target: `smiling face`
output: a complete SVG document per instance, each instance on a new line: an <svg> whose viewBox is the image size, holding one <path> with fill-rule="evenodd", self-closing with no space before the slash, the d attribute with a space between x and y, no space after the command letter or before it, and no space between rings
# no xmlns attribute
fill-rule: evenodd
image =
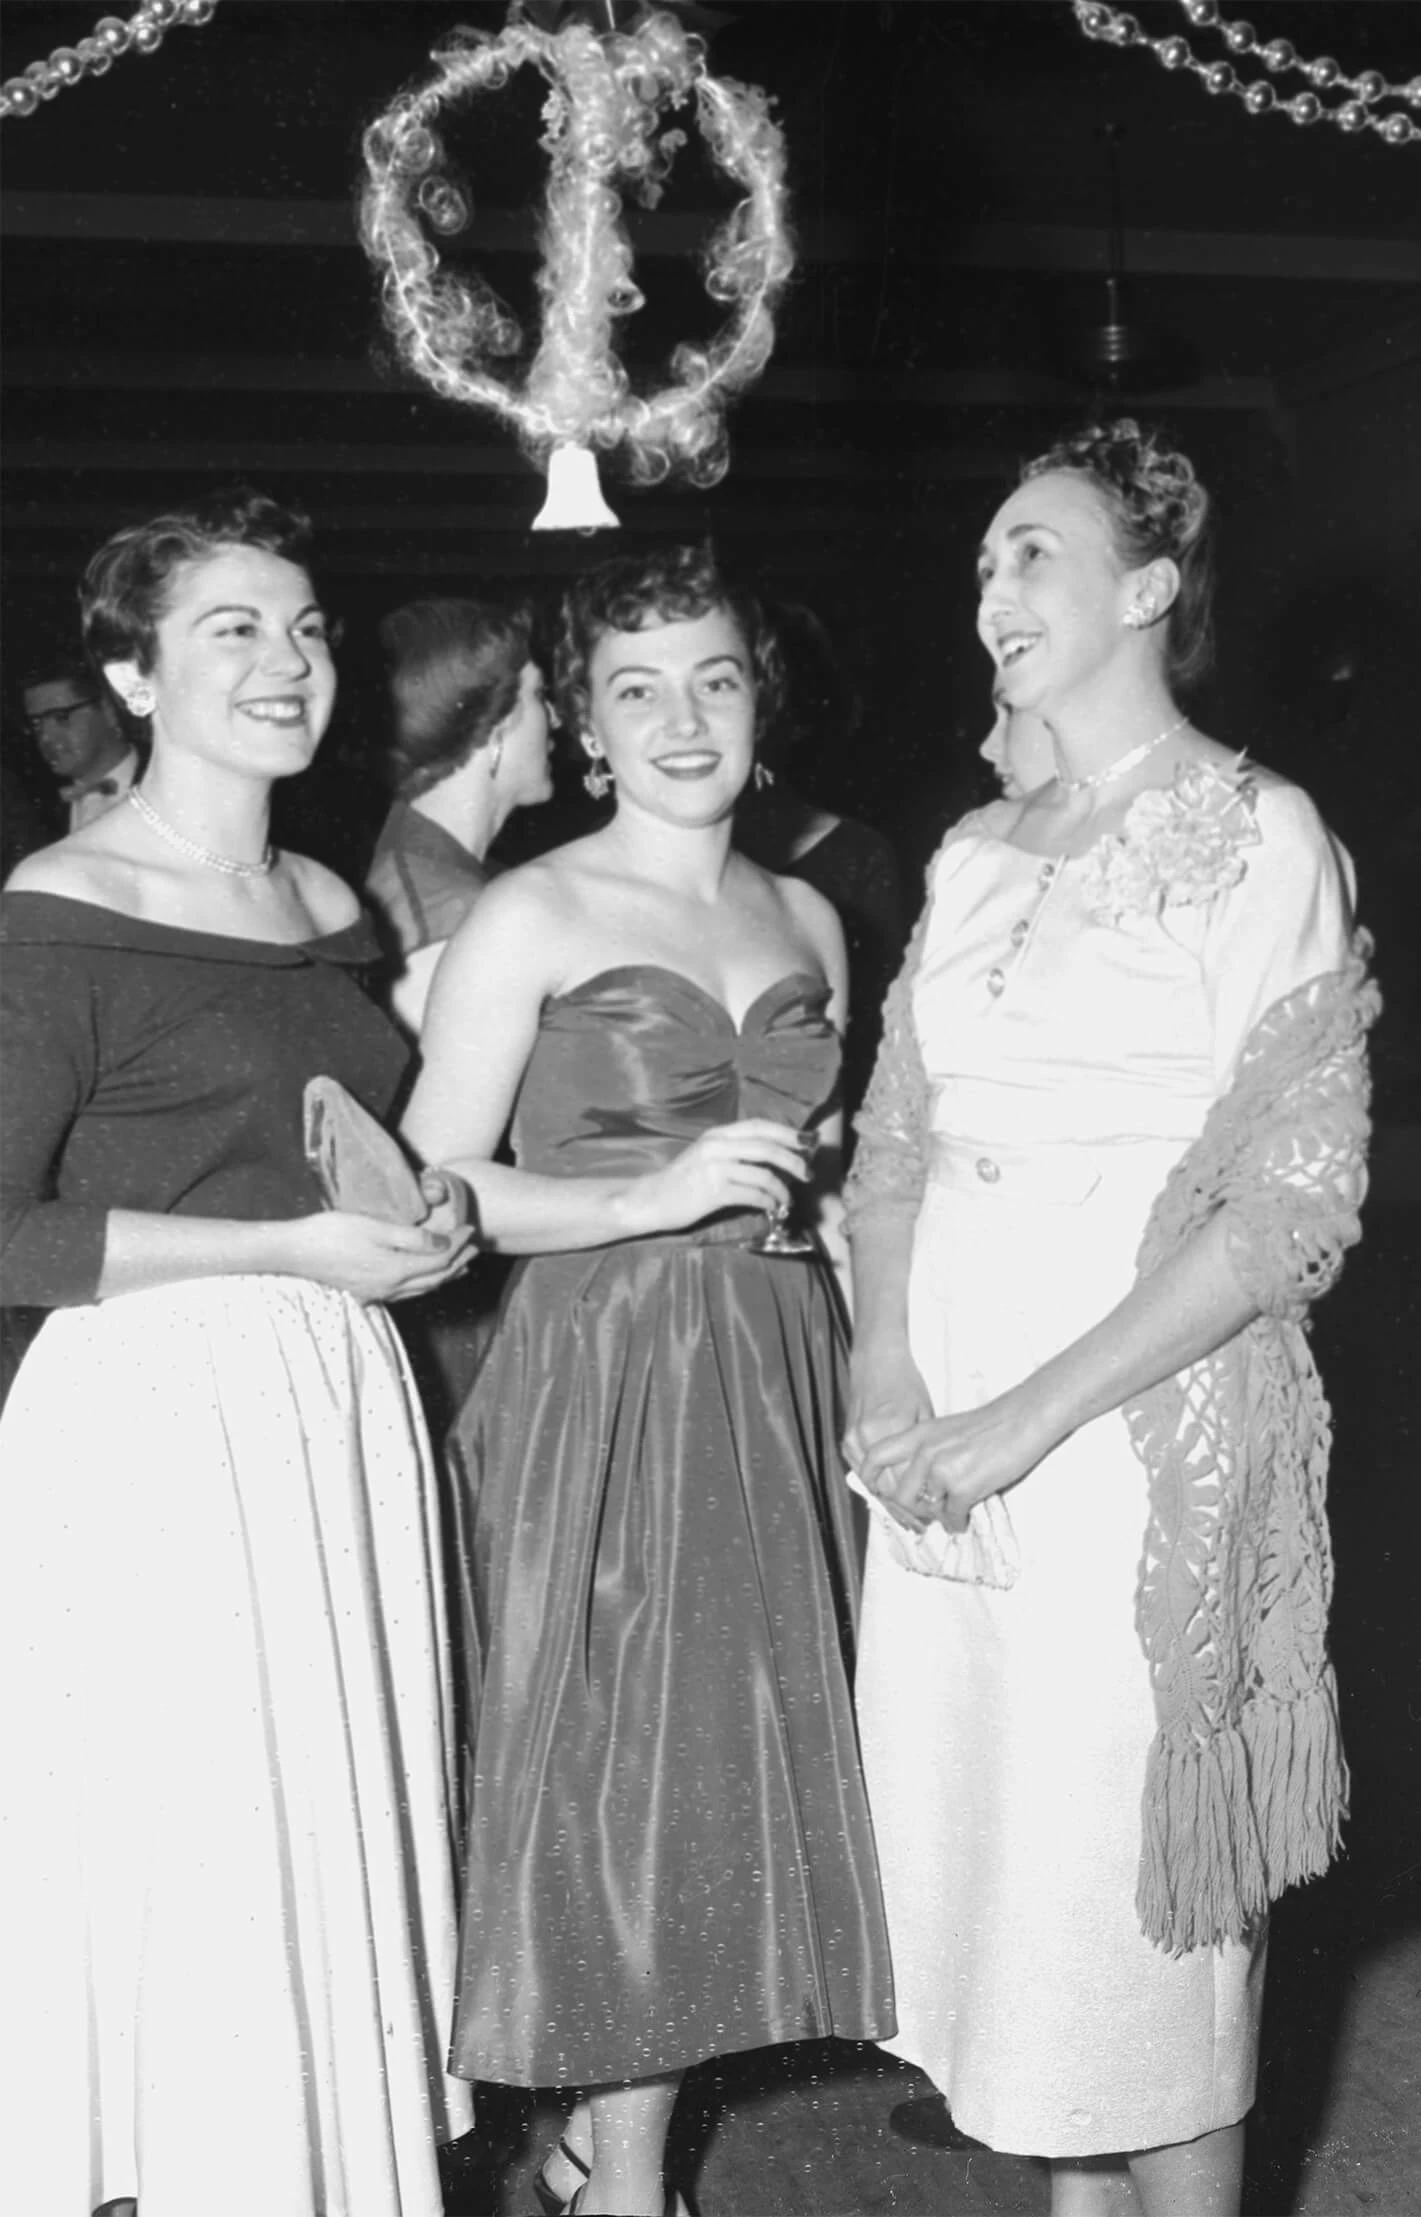
<svg viewBox="0 0 1421 2217"><path fill-rule="evenodd" d="M157 652L146 678L156 697L152 728L155 754L170 747L263 779L293 774L307 767L328 723L336 686L325 620L314 599L310 578L300 566L257 546L232 546L179 568L170 581L167 605L156 626ZM109 678L121 692L140 676L135 663L109 664Z"/></svg>
<svg viewBox="0 0 1421 2217"><path fill-rule="evenodd" d="M1125 615L1140 593L1141 573L1123 569L1117 557L1109 512L1091 485L1077 473L1054 471L1029 480L1005 502L989 526L979 560L978 632L997 666L996 693L1010 707L1049 712L1100 675L1117 656L1138 652L1144 635L1126 626Z"/></svg>
<svg viewBox="0 0 1421 2217"><path fill-rule="evenodd" d="M591 733L604 750L615 779L619 807L635 806L675 822L710 823L727 816L750 774L754 754L755 694L749 648L732 615L715 608L698 618L650 624L633 632L607 631L598 638L588 662Z"/></svg>
<svg viewBox="0 0 1421 2217"><path fill-rule="evenodd" d="M517 705L496 730L502 744L497 773L499 786L506 791L511 807L537 805L551 799L553 790L550 754L550 724L543 673L536 663L529 662L522 668Z"/></svg>

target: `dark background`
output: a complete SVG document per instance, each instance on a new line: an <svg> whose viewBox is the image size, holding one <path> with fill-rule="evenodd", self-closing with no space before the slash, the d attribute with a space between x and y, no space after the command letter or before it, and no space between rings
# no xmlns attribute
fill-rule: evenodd
<svg viewBox="0 0 1421 2217"><path fill-rule="evenodd" d="M888 830L910 872L981 785L974 749L988 721L987 666L973 635L972 552L1019 461L1105 403L1163 423L1194 458L1222 515L1221 660L1198 720L1309 787L1355 853L1389 1007L1376 1050L1381 1128L1367 1239L1316 1330L1342 1442L1332 1491L1340 1571L1336 1640L1357 1783L1349 1859L1279 1912L1255 2167L1263 2206L1279 2209L1317 2102L1353 1963L1417 1916L1417 1324L1421 1095L1414 890L1421 864L1421 152L1246 113L1141 54L1087 43L1061 0L727 0L685 14L709 35L715 69L770 90L788 137L800 255L768 373L732 413L730 475L712 492L630 488L613 461L603 473L627 535L710 531L777 596L809 601L829 625L862 717L798 765L807 790ZM0 630L12 689L37 637L71 625L76 572L110 529L237 477L308 505L319 525L325 591L346 624L341 703L320 766L286 800L288 835L356 873L382 804L374 771L383 711L373 621L414 592L553 586L608 543L529 533L542 482L498 424L445 403L393 370L352 215L362 130L456 23L500 27L502 8L453 0L223 0L210 26L180 30L4 129L4 566ZM476 204L457 247L532 321L541 85L519 80L447 130ZM634 375L653 385L674 341L710 327L692 252L728 190L693 152L656 212L631 216L647 307L624 333ZM1253 0L1257 31L1405 80L1421 71L1421 8L1405 0ZM1098 366L1109 212L1105 127L1117 126L1136 367L1109 389ZM5 75L92 30L100 1L1 0ZM580 804L571 762L536 836L570 827ZM3 744L10 773L34 777L10 691ZM1137 0L1152 35L1188 28L1174 0Z"/></svg>
<svg viewBox="0 0 1421 2217"><path fill-rule="evenodd" d="M1421 152L1246 113L1150 57L1087 42L1064 0L735 0L688 14L708 35L715 69L771 91L788 138L800 254L769 371L731 415L732 470L715 490L633 489L604 469L627 533L713 531L775 593L809 600L830 625L865 714L858 737L804 768L819 797L882 823L914 865L972 791L988 674L972 630L971 553L1015 466L1104 397L1091 357L1104 316L1109 200L1104 126L1118 125L1131 320L1146 358L1110 401L1167 424L1219 498L1224 550L1220 668L1201 718L1309 785L1364 860L1420 862L1416 715L1421 564ZM307 503L320 525L326 588L346 619L343 698L301 829L353 862L366 798L354 790L379 727L372 619L414 590L546 584L588 558L588 542L528 532L541 483L500 424L443 401L394 370L352 218L361 132L454 24L502 25L503 7L455 0L223 0L208 27L171 29L156 56L130 55L3 131L5 320L4 641L13 678L36 628L67 620L74 572L108 530L209 483L240 477ZM473 261L536 331L534 216L546 165L536 143L542 82L528 72L447 124L446 143L473 190L474 221L449 253ZM675 339L710 327L693 249L730 191L693 145L656 212L631 214L647 308L623 329L633 375L653 385ZM1403 79L1421 70L1421 11L1404 0L1261 0L1248 11L1259 32ZM6 74L91 30L98 0L2 0ZM1174 0L1145 0L1137 12L1151 34L1189 29ZM1201 56L1224 54L1216 33L1188 33Z"/></svg>

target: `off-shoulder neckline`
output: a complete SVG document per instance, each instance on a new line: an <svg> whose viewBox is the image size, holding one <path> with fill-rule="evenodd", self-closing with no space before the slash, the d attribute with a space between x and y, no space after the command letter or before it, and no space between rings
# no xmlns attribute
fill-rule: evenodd
<svg viewBox="0 0 1421 2217"><path fill-rule="evenodd" d="M19 890L0 894L0 936L9 944L61 945L182 956L235 963L293 967L314 959L362 966L377 957L378 946L369 917L362 911L350 924L303 941L281 942L206 931L146 918L62 894Z"/></svg>

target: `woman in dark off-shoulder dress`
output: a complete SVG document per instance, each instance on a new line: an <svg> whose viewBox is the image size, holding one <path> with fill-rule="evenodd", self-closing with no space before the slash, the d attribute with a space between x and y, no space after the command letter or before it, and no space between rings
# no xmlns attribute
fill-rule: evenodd
<svg viewBox="0 0 1421 2217"><path fill-rule="evenodd" d="M89 651L153 733L149 768L128 802L20 865L4 898L4 1296L53 1309L20 1368L0 1431L0 1962L0 2169L5 2207L32 2217L86 2217L101 2204L153 2217L440 2217L436 2145L468 2124L468 2093L442 2071L455 1945L446 1643L431 1462L408 1372L381 1303L445 1283L468 1244L447 1187L415 1228L325 1208L302 1149L302 1091L310 1076L336 1077L377 1116L388 1112L406 1063L403 1043L359 983L377 951L351 892L321 866L268 845L271 782L307 766L330 717L335 677L300 518L254 494L121 531L91 562L83 591Z"/></svg>

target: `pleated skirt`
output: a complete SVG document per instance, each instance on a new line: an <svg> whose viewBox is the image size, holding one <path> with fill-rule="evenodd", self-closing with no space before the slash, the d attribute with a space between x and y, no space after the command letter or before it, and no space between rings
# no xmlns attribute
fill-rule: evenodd
<svg viewBox="0 0 1421 2217"><path fill-rule="evenodd" d="M824 1264L755 1255L737 1239L655 1239L596 1253L532 1258L519 1267L452 1447L470 1492L474 1598L483 1665L453 2066L469 2076L522 2084L602 2084L670 2072L717 2053L830 2034L866 2039L893 2025L887 1947L848 1680L854 1571L838 1442L844 1337Z"/></svg>
<svg viewBox="0 0 1421 2217"><path fill-rule="evenodd" d="M439 2217L436 2145L469 2125L468 2090L444 2076L455 1936L445 1632L431 1463L405 1366L384 1313L302 1280L235 1277L140 1293L53 1315L24 1361L0 1427L1 1919L5 1995L0 2017L0 2170L7 2205L32 2217L84 2217L106 2199L134 2194L147 2217Z"/></svg>

